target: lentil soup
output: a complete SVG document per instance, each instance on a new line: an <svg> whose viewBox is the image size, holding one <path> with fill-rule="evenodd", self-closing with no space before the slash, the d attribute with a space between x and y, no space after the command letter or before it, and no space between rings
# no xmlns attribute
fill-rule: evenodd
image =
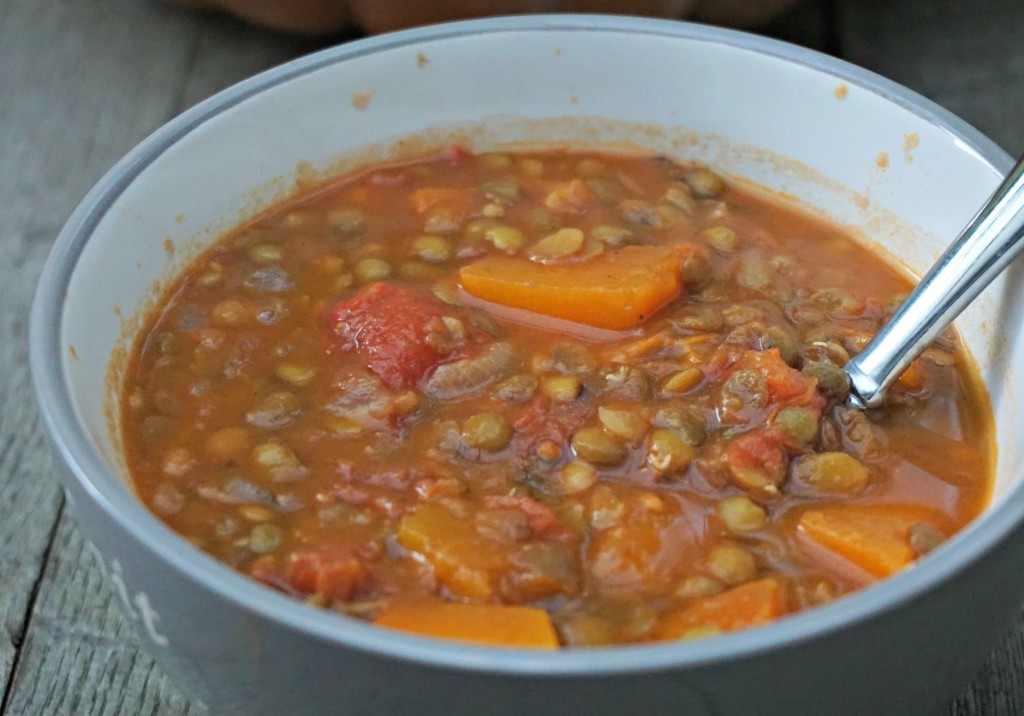
<svg viewBox="0 0 1024 716"><path fill-rule="evenodd" d="M138 340L123 393L122 423L127 460L138 495L163 521L201 549L269 586L317 605L391 628L482 643L543 648L698 638L762 624L834 599L908 567L979 514L988 499L994 460L991 415L986 396L955 333L944 334L903 376L883 409L863 413L845 405L849 387L842 367L886 321L911 286L906 278L836 228L733 186L705 166L658 157L557 151L478 155L453 147L417 161L371 167L276 207L217 242L174 283Z"/></svg>

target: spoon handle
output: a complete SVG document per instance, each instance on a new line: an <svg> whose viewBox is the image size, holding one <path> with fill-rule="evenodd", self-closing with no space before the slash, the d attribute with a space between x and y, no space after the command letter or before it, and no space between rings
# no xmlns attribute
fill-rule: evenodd
<svg viewBox="0 0 1024 716"><path fill-rule="evenodd" d="M1024 165L1023 157L983 207L929 271L888 322L858 355L849 362L845 369L851 383L850 403L861 409L878 407L884 402L885 392L907 367L1024 248Z"/></svg>

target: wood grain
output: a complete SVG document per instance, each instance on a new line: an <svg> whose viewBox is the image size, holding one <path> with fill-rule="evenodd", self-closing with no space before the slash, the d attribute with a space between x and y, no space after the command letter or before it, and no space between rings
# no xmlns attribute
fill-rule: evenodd
<svg viewBox="0 0 1024 716"><path fill-rule="evenodd" d="M4 310L0 316L0 427L0 500L4 588L0 593L0 609L5 637L0 643L0 666L5 687L9 684L26 623L59 512L60 499L34 407L27 374L26 323L32 289L50 245L64 218L105 168L169 112L168 87L181 82L186 58L181 39L188 45L199 31L193 20L176 20L164 11L126 1L115 13L104 12L114 5L90 0L74 2L41 2L5 0L0 23L0 126L3 130L0 154L0 296Z"/></svg>
<svg viewBox="0 0 1024 716"><path fill-rule="evenodd" d="M129 623L123 617L120 607L78 531L69 520L62 518L33 612L6 714L34 714L50 716L118 716L130 714L148 714L163 716L184 716L198 713L141 649Z"/></svg>
<svg viewBox="0 0 1024 716"><path fill-rule="evenodd" d="M950 706L947 716L1019 716L1024 713L1024 615L1020 615L1010 630L997 646L984 666L973 681Z"/></svg>
<svg viewBox="0 0 1024 716"><path fill-rule="evenodd" d="M51 463L35 408L30 396L26 336L28 308L32 290L48 249L48 244L17 235L7 235L0 240L0 352L0 573L3 579L0 598L0 679L8 683L24 633L25 620L36 592L60 503L59 491L52 477Z"/></svg>
<svg viewBox="0 0 1024 716"><path fill-rule="evenodd" d="M0 124L4 132L0 193L5 211L0 212L0 237L19 230L33 233L44 240L51 237L84 194L106 169L145 135L169 117L186 81L186 74L201 33L201 23L195 17L136 0L5 0L0 31L3 60L0 64Z"/></svg>
<svg viewBox="0 0 1024 716"><path fill-rule="evenodd" d="M207 17L140 0L3 0L0 4L0 195L0 386L0 569L4 582L0 595L0 681L4 686L5 714L190 714L189 706L142 652L90 560L82 558L80 538L67 520L62 520L57 541L52 541L60 509L60 496L30 390L26 342L28 309L35 281L54 237L69 212L106 169L149 132L194 102L263 69L318 46L318 42L263 33L221 17ZM51 558L44 579L40 579L47 555Z"/></svg>

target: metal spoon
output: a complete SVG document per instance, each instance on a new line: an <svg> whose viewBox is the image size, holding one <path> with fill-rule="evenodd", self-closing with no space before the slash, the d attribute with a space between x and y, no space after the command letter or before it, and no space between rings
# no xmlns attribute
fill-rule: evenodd
<svg viewBox="0 0 1024 716"><path fill-rule="evenodd" d="M930 270L889 321L861 352L845 366L851 385L850 404L862 409L878 407L884 402L886 390L910 364L953 320L1024 248L1024 167L1023 157L987 202Z"/></svg>

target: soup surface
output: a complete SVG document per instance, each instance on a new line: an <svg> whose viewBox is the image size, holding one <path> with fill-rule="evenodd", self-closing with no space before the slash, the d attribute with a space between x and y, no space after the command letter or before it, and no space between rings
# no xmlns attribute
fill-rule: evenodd
<svg viewBox="0 0 1024 716"><path fill-rule="evenodd" d="M884 324L910 287L905 277L831 226L738 189L701 165L658 157L550 152L476 155L454 146L421 161L368 168L280 206L234 231L197 260L167 293L138 342L123 393L122 420L127 459L139 496L164 522L204 551L277 590L360 619L428 635L504 645L550 647L695 638L755 626L830 600L908 567L979 513L989 496L993 458L989 404L955 335L941 337L903 376L884 409L863 413L845 405L849 385L841 367Z"/></svg>

